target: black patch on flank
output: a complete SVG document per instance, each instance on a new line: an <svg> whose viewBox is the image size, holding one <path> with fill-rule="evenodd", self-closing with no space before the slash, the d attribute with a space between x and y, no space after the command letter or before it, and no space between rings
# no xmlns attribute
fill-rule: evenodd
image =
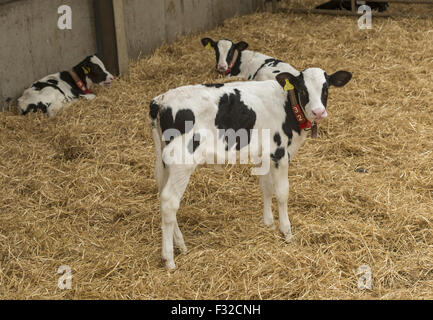
<svg viewBox="0 0 433 320"><path fill-rule="evenodd" d="M189 141L188 146L188 152L191 154L193 154L200 145L200 141L201 137L199 133L194 133L193 138Z"/></svg>
<svg viewBox="0 0 433 320"><path fill-rule="evenodd" d="M274 142L278 145L276 146L281 146L282 141L281 138L280 134L278 133L279 132L275 133L274 138Z"/></svg>
<svg viewBox="0 0 433 320"><path fill-rule="evenodd" d="M248 144L250 143L251 133L256 121L256 113L247 106L241 99L241 95L239 90L235 89L233 93L223 95L220 99L218 109L215 120L215 126L221 130L234 130L236 134L241 129L246 131L248 140ZM239 150L245 146L245 143L241 144L240 137L236 136L236 149ZM227 149L231 149L234 145L228 145L229 141L228 137L224 136L227 144ZM223 138L222 132L220 132L220 138Z"/></svg>
<svg viewBox="0 0 433 320"><path fill-rule="evenodd" d="M158 105L153 99L150 104L150 109L149 114L152 120L156 120L157 117L159 113L160 107L159 103Z"/></svg>
<svg viewBox="0 0 433 320"><path fill-rule="evenodd" d="M190 131L195 123L195 117L193 112L189 109L185 109L179 110L176 114L175 118L173 118L172 108L168 107L160 110L160 124L163 135L163 139L167 144L171 142L176 136L182 135ZM165 131L170 129L176 129L176 131L166 133ZM192 125L187 126L187 122L191 122Z"/></svg>
<svg viewBox="0 0 433 320"><path fill-rule="evenodd" d="M52 104L45 104L41 102L37 103L39 104L30 104L28 105L26 110L22 112L22 115L25 115L32 111L35 113L39 110L46 114L48 107Z"/></svg>
<svg viewBox="0 0 433 320"><path fill-rule="evenodd" d="M65 82L69 84L71 87L71 93L72 93L74 97L78 98L83 93L79 87L78 89L78 87L73 79L69 73L70 72L64 71L62 72L60 72L60 79ZM77 74L80 78L81 80L81 77Z"/></svg>
<svg viewBox="0 0 433 320"><path fill-rule="evenodd" d="M328 89L329 87L327 83L325 82L323 85L321 97L322 104L323 104L325 108L327 107L328 93Z"/></svg>
<svg viewBox="0 0 433 320"><path fill-rule="evenodd" d="M55 89L62 93L62 95L66 96L65 95L65 94L57 85L58 82L55 80L53 80L57 82L56 84L52 83L49 79L48 82L40 82L40 81L33 83L32 88L33 86L34 90L39 91L43 90L45 88L50 87Z"/></svg>
<svg viewBox="0 0 433 320"><path fill-rule="evenodd" d="M277 168L278 170L279 162L284 156L285 154L285 149L282 147L280 147L276 149L276 150L272 155L271 153L271 158L274 163L276 169Z"/></svg>
<svg viewBox="0 0 433 320"><path fill-rule="evenodd" d="M224 84L205 84L203 85L209 88L220 88L224 86Z"/></svg>
<svg viewBox="0 0 433 320"><path fill-rule="evenodd" d="M191 109L182 109L177 112L175 119L175 128L179 130L182 134L184 134L188 132L192 129L192 127L188 127L186 126L186 122L192 122L192 125L196 124L195 123L195 116Z"/></svg>
<svg viewBox="0 0 433 320"><path fill-rule="evenodd" d="M52 84L43 82L38 82L40 81L33 83L32 88L33 86L34 90L38 91L42 91L44 88L49 87L53 87Z"/></svg>
<svg viewBox="0 0 433 320"><path fill-rule="evenodd" d="M265 60L265 66L266 64L270 67L275 67L280 63L284 61L282 61L274 58L270 58Z"/></svg>
<svg viewBox="0 0 433 320"><path fill-rule="evenodd" d="M270 59L266 59L263 64L259 67L253 76L252 79L256 79L255 78L260 70L266 66L271 67L275 67L280 63L283 61L273 58L268 58Z"/></svg>

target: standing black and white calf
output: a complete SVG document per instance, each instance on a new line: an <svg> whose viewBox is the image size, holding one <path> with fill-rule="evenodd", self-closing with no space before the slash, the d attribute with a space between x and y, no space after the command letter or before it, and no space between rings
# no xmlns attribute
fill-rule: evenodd
<svg viewBox="0 0 433 320"><path fill-rule="evenodd" d="M103 63L95 54L85 59L69 71L63 71L55 74L49 75L32 84L32 86L24 91L23 95L18 100L18 107L23 115L40 110L49 116L55 115L62 109L65 104L81 97L90 100L96 97L90 90L92 85L102 83L106 85L110 85L114 78L106 69Z"/></svg>
<svg viewBox="0 0 433 320"><path fill-rule="evenodd" d="M206 48L214 49L216 57L216 70L220 73L230 77L234 76L242 78L246 80L258 80L258 81L275 79L275 76L280 73L287 72L295 76L297 76L301 73L289 64L277 59L258 52L247 50L248 44L243 41L236 43L226 39L222 39L216 42L209 38L203 38L201 41Z"/></svg>
<svg viewBox="0 0 433 320"><path fill-rule="evenodd" d="M150 105L150 113L152 132L156 150L155 175L160 194L162 222L162 256L169 270L175 268L173 249L173 243L185 251L186 247L177 222L176 213L192 173L199 164L215 164L214 159L225 159L232 151L238 156L247 148L251 158L261 158L262 163L267 161L271 166L260 175L260 183L264 204L264 223L269 226L274 225L271 204L273 193L278 200L279 220L280 230L288 241L292 239L291 225L288 217L287 202L289 189L288 174L289 162L307 138L307 131L312 122L327 118L326 108L329 86L341 87L349 82L352 76L349 72L340 71L328 76L322 69L310 68L295 76L289 73L281 73L276 76L277 80L238 82L223 84L186 86L171 90L153 99ZM260 132L268 132L262 136Z"/></svg>

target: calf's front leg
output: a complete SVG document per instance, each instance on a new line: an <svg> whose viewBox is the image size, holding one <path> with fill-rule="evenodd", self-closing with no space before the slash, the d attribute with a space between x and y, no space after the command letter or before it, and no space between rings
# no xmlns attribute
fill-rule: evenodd
<svg viewBox="0 0 433 320"><path fill-rule="evenodd" d="M263 199L263 214L264 224L269 227L274 228L274 220L272 210L272 206L273 186L272 177L270 173L268 173L268 174L260 176L259 177L259 182L262 195Z"/></svg>
<svg viewBox="0 0 433 320"><path fill-rule="evenodd" d="M288 157L286 152L285 156L271 164L271 172L274 188L274 192L278 203L279 217L280 231L284 234L286 242L291 242L293 239L292 231L291 230L291 226L288 215L288 196L289 192L288 169Z"/></svg>

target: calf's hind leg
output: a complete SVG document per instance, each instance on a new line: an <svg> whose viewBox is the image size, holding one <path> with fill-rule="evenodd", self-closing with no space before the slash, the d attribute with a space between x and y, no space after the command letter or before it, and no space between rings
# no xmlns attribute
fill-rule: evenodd
<svg viewBox="0 0 433 320"><path fill-rule="evenodd" d="M174 231L174 243L182 252L186 252L187 250L187 248L184 242L184 239L180 229L178 225L177 218L176 221Z"/></svg>
<svg viewBox="0 0 433 320"><path fill-rule="evenodd" d="M173 242L175 241L178 246L182 249L186 249L181 231L178 226L176 215L181 200L189 181L189 179L195 168L195 166L180 165L172 165L168 167L168 176L166 184L163 188L160 196L161 206L162 228L162 257L166 262L167 268L172 269L176 268L174 261Z"/></svg>

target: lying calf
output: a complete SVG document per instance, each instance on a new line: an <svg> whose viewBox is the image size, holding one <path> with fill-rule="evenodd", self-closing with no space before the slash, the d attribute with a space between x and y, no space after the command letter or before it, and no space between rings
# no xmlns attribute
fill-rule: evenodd
<svg viewBox="0 0 433 320"><path fill-rule="evenodd" d="M100 59L95 55L88 57L69 71L65 71L47 76L36 82L29 88L25 90L23 94L18 100L18 106L20 111L24 115L30 112L36 112L40 110L49 116L55 115L62 109L65 104L81 97L90 100L96 97L90 90L93 83L98 84L102 83L109 86L115 78L106 70L104 65Z"/></svg>
<svg viewBox="0 0 433 320"><path fill-rule="evenodd" d="M150 105L150 114L153 138L156 150L155 175L160 194L160 206L162 218L162 256L169 270L175 268L173 249L173 242L183 250L186 250L183 237L178 225L176 215L179 205L192 173L199 164L215 164L215 159L224 159L233 151L237 157L245 150L250 153L250 158L261 158L261 163L268 162L268 170L258 172L264 204L264 224L273 226L273 216L271 208L272 196L276 196L278 203L280 230L289 241L292 237L291 226L288 216L287 203L289 189L288 174L289 162L306 139L308 130L313 122L327 117L326 109L329 86L341 87L348 83L352 76L349 72L339 71L329 76L322 69L310 68L295 76L289 73L281 73L276 76L277 80L241 82L235 82L224 84L186 86L171 90L153 99ZM260 136L255 132L266 133Z"/></svg>
<svg viewBox="0 0 433 320"><path fill-rule="evenodd" d="M332 0L327 2L320 5L316 6L316 9L335 10L351 10L352 8L351 1L347 0ZM387 2L362 1L356 1L356 9L358 9L360 5L366 4L368 6L373 10L377 10L380 12L386 11L388 6L389 6Z"/></svg>
<svg viewBox="0 0 433 320"><path fill-rule="evenodd" d="M218 72L227 76L236 76L248 80L273 80L277 74L285 72L291 73L293 75L297 76L301 73L289 64L282 61L255 51L245 50L248 48L248 44L243 41L236 43L226 39L222 39L216 42L209 38L203 38L201 41L204 47L215 50L216 60L216 68Z"/></svg>

